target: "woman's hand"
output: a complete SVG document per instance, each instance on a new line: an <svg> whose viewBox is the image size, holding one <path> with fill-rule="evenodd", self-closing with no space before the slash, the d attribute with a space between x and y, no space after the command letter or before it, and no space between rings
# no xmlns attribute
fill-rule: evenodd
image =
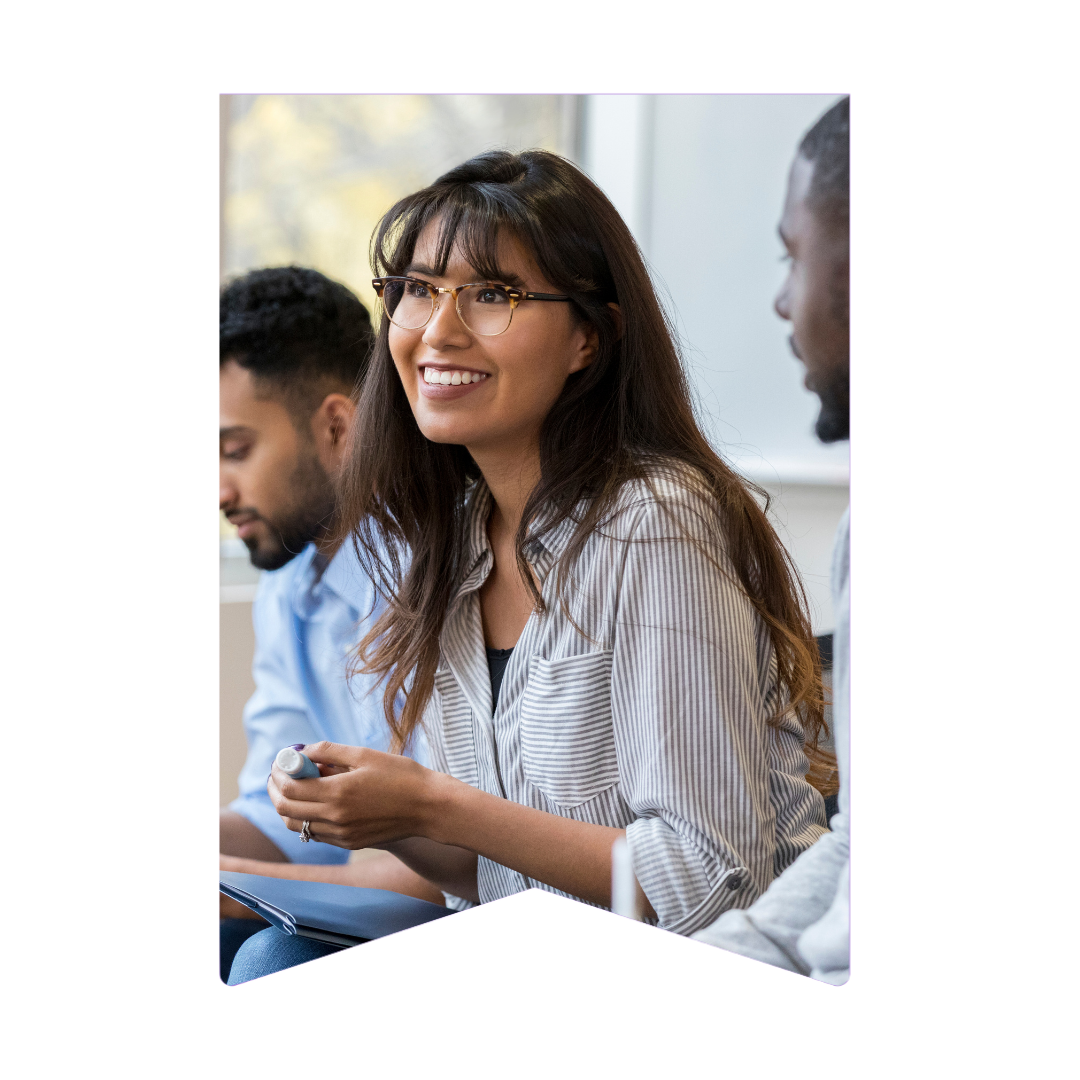
<svg viewBox="0 0 1080 1080"><path fill-rule="evenodd" d="M380 847L391 851L416 873L452 895L478 901L476 877L477 854L585 900L606 906L611 902L611 846L625 831L566 818L507 800L420 765L409 758L321 741L304 747L304 754L320 767L320 778L294 780L275 766L268 782L268 792L275 807L292 831L299 832L306 819L312 839L350 849Z"/></svg>
<svg viewBox="0 0 1080 1080"><path fill-rule="evenodd" d="M320 767L322 777L294 780L275 765L267 784L270 799L290 830L300 832L306 819L312 839L347 849L356 849L386 844L409 837L425 836L433 805L434 792L439 775L408 758L359 747L350 747L323 741L305 746L304 754Z"/></svg>

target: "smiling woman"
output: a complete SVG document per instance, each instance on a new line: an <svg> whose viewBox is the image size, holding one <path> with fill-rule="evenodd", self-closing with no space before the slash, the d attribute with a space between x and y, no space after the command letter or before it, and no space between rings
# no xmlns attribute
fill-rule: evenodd
<svg viewBox="0 0 1080 1080"><path fill-rule="evenodd" d="M445 287L410 277L378 279L389 320L388 340L398 374L421 432L432 442L466 445L474 455L494 439L499 457L518 456L525 461L538 443L540 427L571 374L587 366L595 352L595 335L565 304L557 309L536 301L571 301L569 296L553 291L520 243L506 236L497 255L500 279L526 283L518 287L492 282ZM439 274L429 266L437 259L441 218L428 223L418 239L408 275L423 274L446 281L476 273L459 251L452 251ZM507 439L520 443L514 456Z"/></svg>
<svg viewBox="0 0 1080 1080"><path fill-rule="evenodd" d="M677 933L690 934L732 907L745 907L825 831L823 798L806 776L822 724L821 673L797 575L749 487L713 451L694 422L686 377L639 252L624 223L602 192L572 164L550 153L482 154L392 207L381 223L372 248L385 313L354 421L341 495L339 531L357 550L388 602L385 612L360 645L358 667L387 681L383 708L398 751L424 726L435 770L394 754L324 743L305 748L323 776L297 781L274 769L268 791L289 828L342 848L382 847L441 889L456 908L536 886L605 906L610 903L612 842L625 835L648 917Z"/></svg>

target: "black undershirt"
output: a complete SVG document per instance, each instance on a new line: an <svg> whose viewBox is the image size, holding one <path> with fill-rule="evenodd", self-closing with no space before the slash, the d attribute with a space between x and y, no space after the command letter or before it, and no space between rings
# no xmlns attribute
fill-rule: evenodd
<svg viewBox="0 0 1080 1080"><path fill-rule="evenodd" d="M492 707L493 715L497 704L501 685L507 664L514 649L495 649L488 647L486 650L492 694Z"/></svg>

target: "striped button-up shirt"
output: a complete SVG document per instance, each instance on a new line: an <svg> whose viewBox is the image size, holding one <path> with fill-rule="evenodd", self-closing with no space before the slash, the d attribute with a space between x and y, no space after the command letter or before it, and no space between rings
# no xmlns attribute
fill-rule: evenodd
<svg viewBox="0 0 1080 1080"><path fill-rule="evenodd" d="M802 727L790 712L777 727L766 722L780 704L776 657L765 625L753 609L725 556L715 506L687 471L674 469L625 486L614 514L590 536L573 568L564 608L555 592L558 564L576 526L570 519L530 544L527 554L548 610L531 614L507 666L494 712L481 621L479 590L494 565L486 531L492 496L481 480L469 496L469 569L447 613L434 692L423 717L434 767L487 792L563 817L626 830L634 871L662 926L685 935L708 925L727 909L749 906L781 871L826 832L823 799L807 782ZM477 874L481 903L533 887L568 894L480 856Z"/></svg>

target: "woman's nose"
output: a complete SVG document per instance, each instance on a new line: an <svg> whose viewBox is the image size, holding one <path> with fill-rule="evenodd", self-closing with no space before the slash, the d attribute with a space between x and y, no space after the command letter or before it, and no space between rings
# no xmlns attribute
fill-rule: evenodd
<svg viewBox="0 0 1080 1080"><path fill-rule="evenodd" d="M440 293L436 298L434 310L423 334L423 342L431 348L439 348L449 346L461 347L471 342L471 336L460 319L453 298L447 294Z"/></svg>

